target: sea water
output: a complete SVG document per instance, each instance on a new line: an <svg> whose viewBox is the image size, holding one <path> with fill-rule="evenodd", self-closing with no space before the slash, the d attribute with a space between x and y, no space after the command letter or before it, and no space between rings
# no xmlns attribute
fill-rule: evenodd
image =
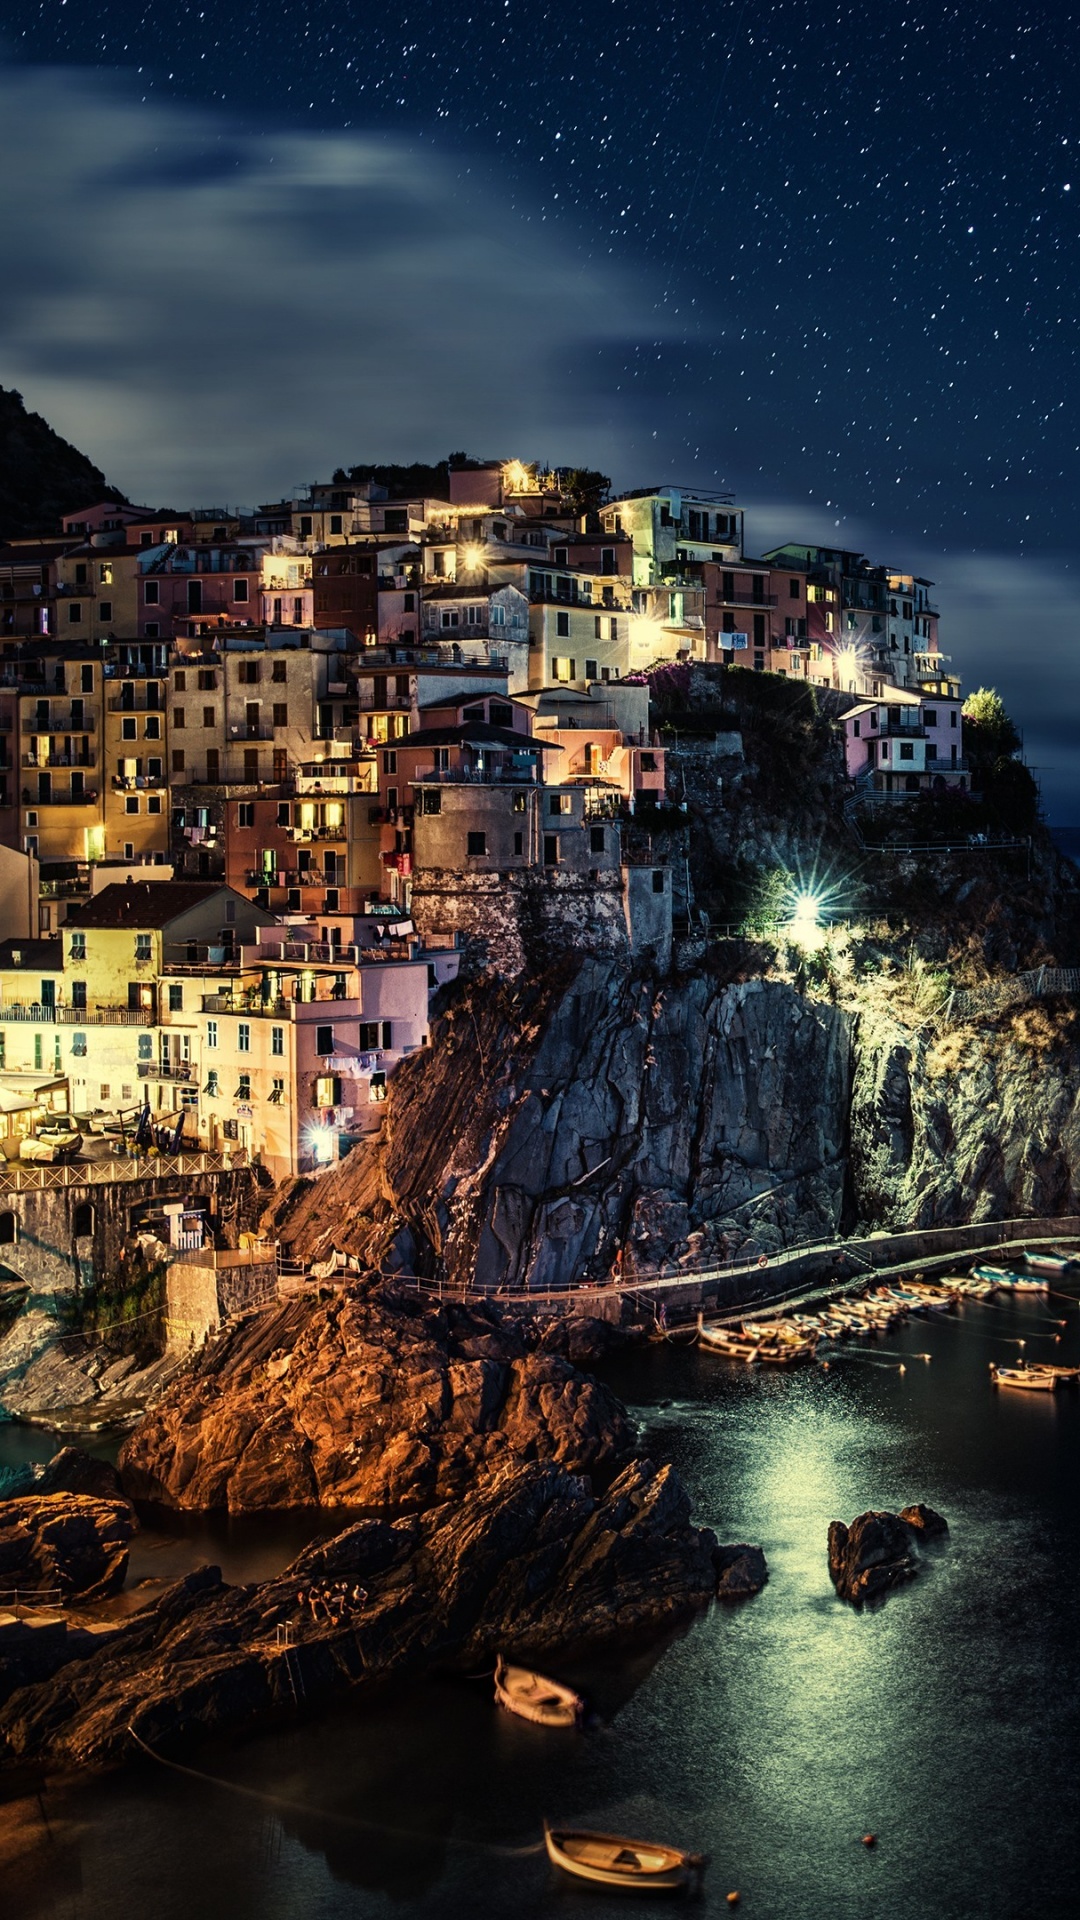
<svg viewBox="0 0 1080 1920"><path fill-rule="evenodd" d="M28 1920L109 1920L144 1913L161 1920L314 1920L615 1915L626 1902L561 1884L538 1847L543 1817L674 1842L710 1854L699 1910L719 1912L736 1889L746 1914L780 1920L922 1920L922 1916L1063 1915L1080 1911L1077 1835L1080 1685L1080 1394L1014 1394L991 1386L988 1364L1027 1355L1080 1361L1080 1322L1075 1299L965 1306L840 1350L828 1365L773 1375L673 1345L634 1352L607 1372L638 1418L647 1452L675 1463L693 1497L695 1516L726 1541L760 1541L769 1557L770 1582L754 1600L713 1608L664 1644L565 1675L590 1687L601 1723L586 1734L547 1731L510 1718L492 1706L490 1678L434 1680L273 1733L200 1747L184 1775L144 1762L127 1772L0 1807L0 1909ZM827 1522L923 1499L948 1516L949 1541L927 1552L919 1578L860 1613L838 1601L827 1576ZM270 1573L296 1550L303 1527L199 1522L141 1535L132 1576L217 1559L232 1579ZM1058 1346L1053 1316L1069 1316Z"/></svg>

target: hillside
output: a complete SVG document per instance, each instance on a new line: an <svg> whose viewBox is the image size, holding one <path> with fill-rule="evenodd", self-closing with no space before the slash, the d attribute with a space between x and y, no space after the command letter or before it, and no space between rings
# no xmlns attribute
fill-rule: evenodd
<svg viewBox="0 0 1080 1920"><path fill-rule="evenodd" d="M85 455L59 436L39 414L28 412L20 393L0 387L0 540L57 530L61 516L107 497L121 502L126 496L110 486L101 470Z"/></svg>

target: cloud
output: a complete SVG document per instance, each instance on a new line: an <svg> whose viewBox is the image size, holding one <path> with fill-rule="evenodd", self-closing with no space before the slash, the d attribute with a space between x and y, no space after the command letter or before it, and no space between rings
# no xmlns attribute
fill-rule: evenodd
<svg viewBox="0 0 1080 1920"><path fill-rule="evenodd" d="M51 68L0 67L0 180L4 180L5 256L20 265L0 286L0 355L5 379L134 497L182 502L268 498L345 461L424 457L456 447L494 455L563 456L617 468L624 444L619 398L601 366L605 350L657 331L650 290L613 266L596 266L475 167L390 136L244 126L213 110L140 100L134 78Z"/></svg>

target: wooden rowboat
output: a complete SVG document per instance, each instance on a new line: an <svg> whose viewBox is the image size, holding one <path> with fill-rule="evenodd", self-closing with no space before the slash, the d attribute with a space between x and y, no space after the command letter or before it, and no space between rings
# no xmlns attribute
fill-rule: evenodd
<svg viewBox="0 0 1080 1920"><path fill-rule="evenodd" d="M1054 1369L1033 1367L1027 1368L1007 1368L991 1365L991 1376L995 1385L1032 1391L1053 1391L1058 1384Z"/></svg>
<svg viewBox="0 0 1080 1920"><path fill-rule="evenodd" d="M500 1658L495 1669L495 1697L498 1704L519 1717L547 1727L572 1727L580 1725L585 1711L585 1703L581 1696L568 1686L524 1668L510 1665Z"/></svg>
<svg viewBox="0 0 1080 1920"><path fill-rule="evenodd" d="M1032 1273L1056 1277L1067 1274L1073 1262L1064 1255L1046 1251L1024 1249L1023 1256L1026 1268Z"/></svg>
<svg viewBox="0 0 1080 1920"><path fill-rule="evenodd" d="M548 1856L554 1865L578 1879L613 1888L642 1892L675 1891L685 1888L698 1876L706 1864L705 1857L661 1844L584 1830L554 1829L545 1823L544 1834Z"/></svg>

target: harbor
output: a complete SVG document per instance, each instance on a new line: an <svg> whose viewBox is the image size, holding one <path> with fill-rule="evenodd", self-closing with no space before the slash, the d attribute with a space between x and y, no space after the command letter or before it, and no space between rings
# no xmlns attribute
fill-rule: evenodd
<svg viewBox="0 0 1080 1920"><path fill-rule="evenodd" d="M196 1905L213 1920L310 1910L333 1919L391 1920L404 1904L422 1920L477 1913L557 1920L578 1899L544 1849L543 1830L641 1836L708 1858L704 1908L715 1912L736 1889L745 1913L826 1917L858 1911L922 1920L929 1902L979 1919L1005 1911L1067 1914L1080 1892L1070 1836L1080 1801L1071 1773L1046 1786L1046 1754L1068 1738L1080 1683L1080 1608L1072 1572L1080 1542L1074 1494L1080 1444L1080 1393L994 1390L990 1365L1080 1365L1080 1276L1073 1270L1038 1293L962 1293L946 1311L912 1312L880 1331L828 1342L827 1360L788 1368L725 1359L685 1338L628 1348L603 1369L636 1421L642 1449L677 1468L694 1493L695 1517L730 1539L761 1539L769 1561L769 1583L753 1601L711 1610L662 1645L580 1665L552 1662L552 1679L589 1703L587 1726L534 1723L497 1704L492 1675L437 1678L192 1756L201 1776L166 1770L150 1758L107 1780L50 1788L18 1888L28 1920L107 1920L122 1882L132 1902L171 1919ZM858 1613L836 1599L824 1551L829 1520L922 1498L948 1516L950 1534L909 1587ZM130 1583L217 1559L233 1581L262 1576L298 1551L302 1521L171 1517L135 1535ZM626 1908L623 1892L601 1888L586 1897L599 1920ZM4 1443L50 1451L46 1435L7 1428ZM1029 1734L1031 1697L1040 1698L1040 1737Z"/></svg>

